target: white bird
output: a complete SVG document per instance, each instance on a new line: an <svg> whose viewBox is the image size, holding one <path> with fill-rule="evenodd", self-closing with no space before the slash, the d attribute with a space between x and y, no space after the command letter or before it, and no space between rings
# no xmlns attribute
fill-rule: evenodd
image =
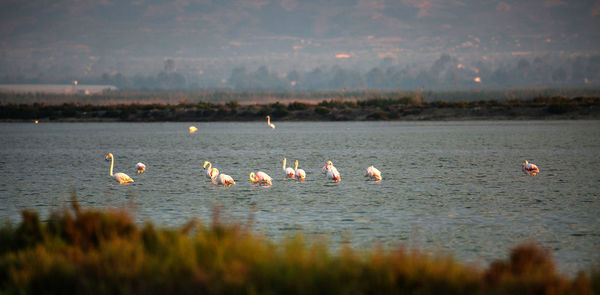
<svg viewBox="0 0 600 295"><path fill-rule="evenodd" d="M255 175L254 172L250 173L249 177L251 182L255 184L271 186L272 184L272 179L269 175L264 172L260 171L258 171Z"/></svg>
<svg viewBox="0 0 600 295"><path fill-rule="evenodd" d="M328 165L327 168L327 178L335 182L340 182L341 180L341 176L337 169L332 165Z"/></svg>
<svg viewBox="0 0 600 295"><path fill-rule="evenodd" d="M293 179L295 176L295 172L293 168L289 167L286 168L286 158L283 158L283 162L282 169L284 172L284 176L288 178Z"/></svg>
<svg viewBox="0 0 600 295"><path fill-rule="evenodd" d="M230 186L234 184L235 184L235 182L231 176L221 173L222 174L214 175L211 177L211 181L216 185Z"/></svg>
<svg viewBox="0 0 600 295"><path fill-rule="evenodd" d="M189 133L195 133L198 129L198 128L194 126L190 126L189 129Z"/></svg>
<svg viewBox="0 0 600 295"><path fill-rule="evenodd" d="M527 174L532 176L537 174L538 172L539 174L539 169L536 164L530 163L526 160L525 160L522 165L522 171Z"/></svg>
<svg viewBox="0 0 600 295"><path fill-rule="evenodd" d="M335 168L332 163L331 161L327 161L325 166L323 166L322 171L323 174L327 174L328 168L330 166L334 168L335 170Z"/></svg>
<svg viewBox="0 0 600 295"><path fill-rule="evenodd" d="M381 173L378 169L373 166L369 166L366 170L365 174L364 175L365 177L369 177L372 181L372 179L377 179L377 181L381 181L382 179Z"/></svg>
<svg viewBox="0 0 600 295"><path fill-rule="evenodd" d="M267 124L271 129L275 129L275 125L270 122L270 117L269 115L267 116L266 117L268 121L267 120Z"/></svg>
<svg viewBox="0 0 600 295"><path fill-rule="evenodd" d="M136 164L137 172L138 174L143 173L144 173L145 169L146 169L146 165L140 162Z"/></svg>
<svg viewBox="0 0 600 295"><path fill-rule="evenodd" d="M218 169L216 168L212 168L212 164L208 161L205 161L203 165L203 169L206 169L206 174L209 179L210 179L214 176L218 175L219 173ZM208 168L205 167L208 166Z"/></svg>
<svg viewBox="0 0 600 295"><path fill-rule="evenodd" d="M109 157L111 160L110 173L109 173L112 178L113 176L121 184L129 183L133 183L135 181L125 173L118 172L113 175L114 157L112 153L109 153L105 158L105 160L109 160Z"/></svg>
<svg viewBox="0 0 600 295"><path fill-rule="evenodd" d="M295 168L294 166L295 173L295 177L299 179L300 180L304 180L306 176L306 172L302 169L298 169L298 160L295 160Z"/></svg>

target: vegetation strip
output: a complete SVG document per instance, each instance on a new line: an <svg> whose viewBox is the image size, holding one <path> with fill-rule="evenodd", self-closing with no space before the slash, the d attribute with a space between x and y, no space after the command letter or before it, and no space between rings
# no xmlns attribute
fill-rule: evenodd
<svg viewBox="0 0 600 295"><path fill-rule="evenodd" d="M425 102L422 98L406 97L377 97L361 100L336 98L315 103L292 101L288 103L241 104L236 101L221 103L202 102L190 103L184 101L177 104L148 103L98 104L88 104L66 103L57 105L40 103L22 104L0 104L0 121L24 121L29 120L52 121L117 121L140 122L171 121L263 121L268 114L278 121L336 121L395 120L462 120L503 119L600 119L600 97L538 97L526 100L519 99L497 100L462 101L451 102L443 101Z"/></svg>
<svg viewBox="0 0 600 295"><path fill-rule="evenodd" d="M343 247L333 254L324 242L309 243L299 236L278 242L272 242L252 232L248 225L222 224L216 212L211 225L204 225L194 220L178 229L156 228L151 222L139 227L124 210L103 211L80 208L75 198L72 209L53 213L46 222L41 222L36 213L24 210L22 222L16 227L6 224L0 228L0 294L196 294L242 293L247 294L371 294L375 293L418 294L600 294L600 268L595 268L568 278L558 273L548 251L532 244L519 245L512 250L507 260L497 260L484 270L462 265L448 256L435 256L404 248L385 250L380 247L365 251L356 251L349 247Z"/></svg>

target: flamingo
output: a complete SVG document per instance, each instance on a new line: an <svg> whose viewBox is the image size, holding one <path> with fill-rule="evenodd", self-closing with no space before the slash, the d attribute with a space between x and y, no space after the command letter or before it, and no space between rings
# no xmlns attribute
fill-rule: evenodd
<svg viewBox="0 0 600 295"><path fill-rule="evenodd" d="M229 187L230 186L234 184L235 184L235 182L232 177L226 174L220 173L222 174L216 174L211 177L211 181L216 185L221 185Z"/></svg>
<svg viewBox="0 0 600 295"><path fill-rule="evenodd" d="M286 168L286 158L283 158L283 163L282 168L284 171L284 176L288 178L293 179L295 175L295 172L293 168L289 167Z"/></svg>
<svg viewBox="0 0 600 295"><path fill-rule="evenodd" d="M218 175L219 173L218 169L214 168L212 168L212 164L208 161L205 161L203 165L203 169L206 169L206 174L209 179L210 179L214 176ZM208 168L205 167L208 165Z"/></svg>
<svg viewBox="0 0 600 295"><path fill-rule="evenodd" d="M340 182L341 180L341 176L337 169L332 165L328 165L327 168L327 177L333 181L336 182Z"/></svg>
<svg viewBox="0 0 600 295"><path fill-rule="evenodd" d="M275 129L275 125L270 122L270 117L268 114L266 117L268 121L267 120L267 124L271 129Z"/></svg>
<svg viewBox="0 0 600 295"><path fill-rule="evenodd" d="M252 171L249 176L251 182L255 184L257 183L260 185L264 185L271 186L272 184L272 179L269 175L264 172L260 171L259 170L256 174L256 176Z"/></svg>
<svg viewBox="0 0 600 295"><path fill-rule="evenodd" d="M335 170L335 167L333 165L331 161L327 161L325 166L322 168L322 172L323 174L327 174L328 168L330 166L334 168Z"/></svg>
<svg viewBox="0 0 600 295"><path fill-rule="evenodd" d="M110 174L110 176L115 178L121 184L129 183L133 183L135 181L125 173L118 172L113 175L114 157L112 153L109 153L105 158L105 160L109 160L109 158L111 159Z"/></svg>
<svg viewBox="0 0 600 295"><path fill-rule="evenodd" d="M382 179L381 173L378 169L373 166L369 166L366 170L365 174L364 175L365 177L369 177L371 179L377 179L377 181L381 181Z"/></svg>
<svg viewBox="0 0 600 295"><path fill-rule="evenodd" d="M530 163L526 160L525 160L522 165L522 171L525 173L533 176L539 173L539 169L536 164Z"/></svg>
<svg viewBox="0 0 600 295"><path fill-rule="evenodd" d="M136 164L137 172L138 174L143 173L144 173L145 169L146 169L146 165L140 162Z"/></svg>
<svg viewBox="0 0 600 295"><path fill-rule="evenodd" d="M198 129L198 128L194 126L190 126L189 129L189 133L195 133Z"/></svg>
<svg viewBox="0 0 600 295"><path fill-rule="evenodd" d="M295 176L300 180L304 180L306 176L306 172L302 169L298 169L298 160L295 160L295 169L294 167L295 172Z"/></svg>

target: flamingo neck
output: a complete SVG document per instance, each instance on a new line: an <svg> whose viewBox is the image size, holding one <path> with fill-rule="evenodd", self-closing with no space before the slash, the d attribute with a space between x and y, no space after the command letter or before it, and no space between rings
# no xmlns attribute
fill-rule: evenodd
<svg viewBox="0 0 600 295"><path fill-rule="evenodd" d="M267 117L268 121L269 126L270 124L270 117Z"/></svg>
<svg viewBox="0 0 600 295"><path fill-rule="evenodd" d="M286 158L284 158L283 161L282 170L286 170L286 166L285 168L286 162Z"/></svg>
<svg viewBox="0 0 600 295"><path fill-rule="evenodd" d="M114 162L114 158L113 156L109 157L111 158L110 175L112 177L113 175L113 170Z"/></svg>
<svg viewBox="0 0 600 295"><path fill-rule="evenodd" d="M295 165L294 171L295 170L297 170L298 166L298 162L296 160Z"/></svg>
<svg viewBox="0 0 600 295"><path fill-rule="evenodd" d="M212 165L209 161L208 165L208 169L210 172Z"/></svg>

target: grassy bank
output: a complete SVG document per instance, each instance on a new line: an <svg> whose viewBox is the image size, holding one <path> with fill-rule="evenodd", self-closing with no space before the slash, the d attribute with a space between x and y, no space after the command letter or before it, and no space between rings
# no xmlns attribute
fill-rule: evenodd
<svg viewBox="0 0 600 295"><path fill-rule="evenodd" d="M376 89L354 90L288 91L212 89L182 91L168 91L164 90L159 92L126 90L92 94L88 95L81 93L68 94L48 93L32 93L0 92L0 104L26 104L43 103L49 105L60 105L66 103L101 105L130 104L169 104L173 105L182 103L195 104L203 102L214 103L224 103L235 101L245 105L258 103L263 104L277 102L291 102L296 101L308 103L314 103L326 100L344 99L353 101L377 98L392 99L406 97L417 98L422 101L432 102L443 101L451 102L491 100L502 101L518 99L529 100L538 97L600 97L600 88L553 88L535 87L531 88L493 89L481 90L447 91L418 89L410 90L384 90Z"/></svg>
<svg viewBox="0 0 600 295"><path fill-rule="evenodd" d="M434 256L403 248L388 250L375 247L371 250L359 252L347 247L332 253L325 244L308 242L299 237L277 242L273 242L253 233L247 226L221 223L217 215L209 226L193 221L178 229L157 228L149 223L140 227L123 211L101 211L80 209L75 201L73 209L53 213L46 222L41 222L35 212L23 211L23 221L16 227L5 225L0 228L0 293L13 294L183 294L187 293L212 294L234 293L249 294L548 294L600 294L600 270L581 272L574 278L568 278L558 273L548 252L535 245L520 245L513 249L508 259L495 261L488 269L479 269L463 265L449 257Z"/></svg>
<svg viewBox="0 0 600 295"><path fill-rule="evenodd" d="M338 98L312 103L293 101L285 103L241 104L236 101L221 103L200 102L196 103L183 102L176 104L144 103L110 104L106 105L66 103L57 105L40 103L26 104L0 104L0 121L29 121L33 120L48 121L117 121L140 122L171 121L201 122L206 121L263 121L268 114L276 121L331 121L402 120L480 120L493 119L497 120L508 119L600 119L600 97L538 97L526 100L520 99L465 101L450 102L446 101L425 102L421 98L405 96L399 97L386 97L374 96L364 100L344 99Z"/></svg>

